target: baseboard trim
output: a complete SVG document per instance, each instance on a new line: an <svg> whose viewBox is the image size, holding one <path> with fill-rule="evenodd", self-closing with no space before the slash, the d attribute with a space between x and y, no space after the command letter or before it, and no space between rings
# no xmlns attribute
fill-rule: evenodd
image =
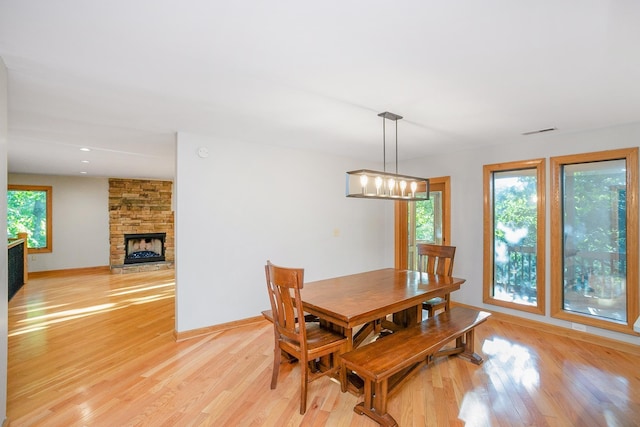
<svg viewBox="0 0 640 427"><path fill-rule="evenodd" d="M264 322L266 320L262 315L254 317L239 320L197 329L178 332L174 330L174 337L177 343L185 340L203 336L228 330Z"/></svg>
<svg viewBox="0 0 640 427"><path fill-rule="evenodd" d="M29 278L31 279L44 277L63 276L73 275L77 274L81 274L102 273L111 271L109 265L105 266L101 266L78 268L55 270L42 271L34 272L29 272Z"/></svg>
<svg viewBox="0 0 640 427"><path fill-rule="evenodd" d="M490 310L483 307L478 307L452 302L452 305L456 305L463 306L490 312L493 315L488 319L498 320L533 329L540 329L553 334L589 343L603 346L614 350L628 353L633 355L640 356L640 346L609 338L596 335L542 322Z"/></svg>

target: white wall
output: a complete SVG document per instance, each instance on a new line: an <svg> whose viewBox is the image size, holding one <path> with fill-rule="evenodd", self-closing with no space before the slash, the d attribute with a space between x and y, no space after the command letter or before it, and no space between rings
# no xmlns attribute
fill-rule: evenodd
<svg viewBox="0 0 640 427"><path fill-rule="evenodd" d="M109 232L108 179L104 178L10 174L8 180L8 184L35 185L45 185L52 186L53 202L52 222L53 252L29 255L29 272L44 271L103 266L109 265Z"/></svg>
<svg viewBox="0 0 640 427"><path fill-rule="evenodd" d="M8 76L7 69L1 57L0 60L0 190L1 196L0 207L0 239L7 243L7 229L6 225L7 209L6 203L7 173L7 146L8 124L8 94L7 85ZM8 282L7 259L7 251L3 250L0 256L0 282L3 284L0 292L0 420L6 421L7 379L7 360L8 350L7 346L8 338Z"/></svg>
<svg viewBox="0 0 640 427"><path fill-rule="evenodd" d="M176 278L177 284L176 331L181 332L256 316L269 307L263 267L267 259L279 265L305 268L305 282L368 270L393 266L393 252L389 258L386 248L394 243L385 240L385 216L393 206L385 201L349 199L345 197L345 171L374 165L355 164L352 160L264 145L250 144L179 133L177 138L176 197ZM210 153L206 159L197 155L198 147L206 147Z"/></svg>
<svg viewBox="0 0 640 427"><path fill-rule="evenodd" d="M566 133L558 132L529 136L515 136L512 143L463 152L442 154L406 163L402 167L403 173L421 176L451 176L452 230L452 245L457 246L454 275L466 278L467 282L461 289L452 295L452 299L463 303L570 328L570 322L553 319L549 316L550 300L550 257L549 214L550 196L549 157L630 147L637 147L640 143L640 124L636 124L576 133ZM547 316L541 316L484 304L482 300L483 238L483 202L482 165L504 162L530 159L546 158L547 187L546 298ZM587 326L587 332L640 345L640 337L610 332Z"/></svg>

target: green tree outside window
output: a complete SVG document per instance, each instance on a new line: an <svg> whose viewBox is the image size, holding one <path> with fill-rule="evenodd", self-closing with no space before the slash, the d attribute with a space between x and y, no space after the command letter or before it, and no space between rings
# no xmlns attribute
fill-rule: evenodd
<svg viewBox="0 0 640 427"><path fill-rule="evenodd" d="M23 232L28 234L27 246L30 253L39 252L51 252L51 199L52 187L48 186L35 186L9 185L7 193L7 232L9 237L15 237L18 233Z"/></svg>

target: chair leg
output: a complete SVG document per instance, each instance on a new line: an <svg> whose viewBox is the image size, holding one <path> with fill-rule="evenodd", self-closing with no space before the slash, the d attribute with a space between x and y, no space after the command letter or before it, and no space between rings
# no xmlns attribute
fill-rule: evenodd
<svg viewBox="0 0 640 427"><path fill-rule="evenodd" d="M280 348L276 345L274 349L274 363L273 367L271 385L271 389L275 389L277 385L278 375L279 375L279 371L281 360L281 354L282 352Z"/></svg>
<svg viewBox="0 0 640 427"><path fill-rule="evenodd" d="M308 382L309 368L308 361L304 360L305 363L300 363L301 373L301 389L300 414L305 414L306 410L307 396L307 388Z"/></svg>

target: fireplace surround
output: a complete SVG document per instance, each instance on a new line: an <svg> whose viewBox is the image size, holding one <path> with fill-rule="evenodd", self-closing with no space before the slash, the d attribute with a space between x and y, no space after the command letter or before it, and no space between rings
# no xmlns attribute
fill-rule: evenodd
<svg viewBox="0 0 640 427"><path fill-rule="evenodd" d="M109 182L110 266L112 273L132 273L174 268L174 213L172 209L172 181L166 181L124 179L110 178ZM130 248L125 236L132 240ZM127 253L140 252L133 257ZM149 242L141 239L151 238Z"/></svg>

